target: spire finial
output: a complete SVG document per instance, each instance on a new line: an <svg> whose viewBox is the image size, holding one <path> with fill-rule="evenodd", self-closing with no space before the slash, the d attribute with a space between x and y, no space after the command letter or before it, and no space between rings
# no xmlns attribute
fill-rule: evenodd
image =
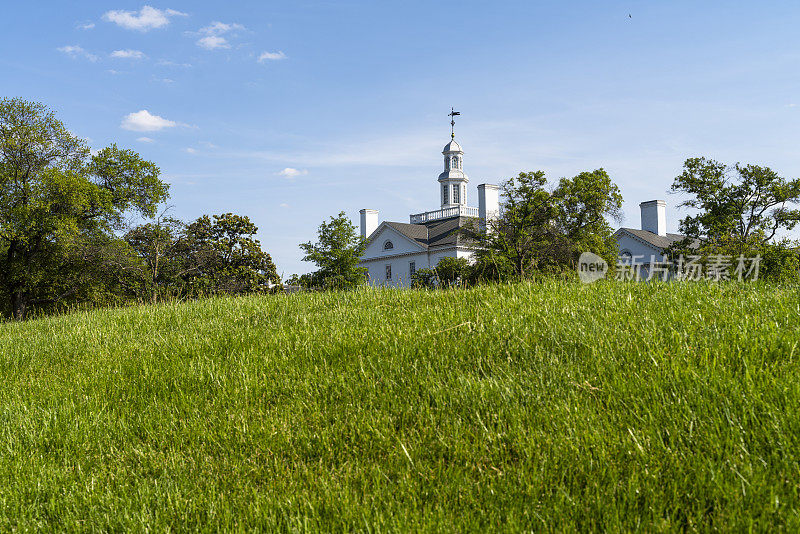
<svg viewBox="0 0 800 534"><path fill-rule="evenodd" d="M459 116L461 112L457 112L453 110L455 109L451 107L451 113L447 115L451 117L450 125L451 123L451 139L454 139L454 128L455 122L454 120L455 116Z"/></svg>

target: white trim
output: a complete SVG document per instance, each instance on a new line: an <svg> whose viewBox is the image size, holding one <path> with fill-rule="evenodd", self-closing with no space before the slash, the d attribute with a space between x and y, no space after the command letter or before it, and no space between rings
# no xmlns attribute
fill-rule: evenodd
<svg viewBox="0 0 800 534"><path fill-rule="evenodd" d="M422 254L427 254L428 256L433 253L438 253L443 251L454 250L457 252L476 252L477 248L461 246L443 245L416 252L408 252L391 255L387 255L366 259L362 258L359 265L369 262L382 261L410 256L414 256Z"/></svg>

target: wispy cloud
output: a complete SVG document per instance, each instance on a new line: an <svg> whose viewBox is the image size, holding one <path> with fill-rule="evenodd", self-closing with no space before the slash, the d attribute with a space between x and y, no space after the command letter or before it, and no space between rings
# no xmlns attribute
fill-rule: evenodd
<svg viewBox="0 0 800 534"><path fill-rule="evenodd" d="M154 139L147 137L140 137L136 139L137 142L148 143L153 143L154 141Z"/></svg>
<svg viewBox="0 0 800 534"><path fill-rule="evenodd" d="M236 23L223 23L218 21L214 21L209 25L200 29L199 32L207 34L222 34L230 32L237 31L245 30L245 27L243 25Z"/></svg>
<svg viewBox="0 0 800 534"><path fill-rule="evenodd" d="M94 22L89 22L87 23L79 23L76 27L78 28L76 29L87 30L92 29L96 26Z"/></svg>
<svg viewBox="0 0 800 534"><path fill-rule="evenodd" d="M190 154L197 154L197 150L193 148L189 147L190 148L185 148L185 152L186 152Z"/></svg>
<svg viewBox="0 0 800 534"><path fill-rule="evenodd" d="M132 59L142 59L147 57L142 51L130 49L125 49L121 50L116 50L109 55L113 58Z"/></svg>
<svg viewBox="0 0 800 534"><path fill-rule="evenodd" d="M156 62L156 65L159 66L172 67L191 68L193 64L187 63L180 63L169 60L163 59Z"/></svg>
<svg viewBox="0 0 800 534"><path fill-rule="evenodd" d="M207 50L224 49L230 48L230 44L225 35L235 35L235 32L246 30L243 25L236 23L226 23L215 21L209 25L200 29L195 35L203 35L195 42L198 46Z"/></svg>
<svg viewBox="0 0 800 534"><path fill-rule="evenodd" d="M263 63L268 61L281 60L287 57L283 51L270 52L264 51L266 52L262 52L258 58L258 63Z"/></svg>
<svg viewBox="0 0 800 534"><path fill-rule="evenodd" d="M284 208L288 208L290 207L288 203L281 203L279 206L279 207Z"/></svg>
<svg viewBox="0 0 800 534"><path fill-rule="evenodd" d="M57 48L58 51L63 53L67 55L72 58L76 58L83 57L93 62L97 61L99 57L87 51L78 45L68 45L61 47Z"/></svg>
<svg viewBox="0 0 800 534"><path fill-rule="evenodd" d="M305 169L300 170L295 168L288 167L277 173L278 175L283 176L289 178L294 178L300 176L307 175L308 171Z"/></svg>
<svg viewBox="0 0 800 534"><path fill-rule="evenodd" d="M141 132L158 131L177 126L178 123L153 114L146 110L141 110L137 112L131 113L124 117L121 124L121 128L132 131L143 131Z"/></svg>
<svg viewBox="0 0 800 534"><path fill-rule="evenodd" d="M203 141L199 142L199 144L205 147L210 149L214 149L218 148L218 146L212 143L206 141Z"/></svg>
<svg viewBox="0 0 800 534"><path fill-rule="evenodd" d="M162 28L168 25L171 17L180 16L187 16L187 14L176 10L170 9L162 10L146 5L139 11L110 10L103 15L103 20L114 23L123 28L137 31L146 32L152 29Z"/></svg>

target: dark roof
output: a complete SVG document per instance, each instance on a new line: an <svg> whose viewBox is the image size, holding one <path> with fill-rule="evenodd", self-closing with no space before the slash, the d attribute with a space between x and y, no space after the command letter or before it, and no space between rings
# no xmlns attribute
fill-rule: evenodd
<svg viewBox="0 0 800 534"><path fill-rule="evenodd" d="M427 246L428 236L428 229L423 225L394 222L386 222L386 225L393 228L405 236L423 246Z"/></svg>
<svg viewBox="0 0 800 534"><path fill-rule="evenodd" d="M644 230L629 228L620 228L617 233L624 231L632 235L636 238L649 244L661 250L663 250L674 243L683 240L686 236L680 234L668 233L664 236L661 236L652 232ZM690 244L691 249L697 247L699 244L696 240Z"/></svg>
<svg viewBox="0 0 800 534"><path fill-rule="evenodd" d="M386 222L386 224L410 239L416 242L425 248L433 247L462 245L463 246L467 245L467 238L457 231L474 222L476 219L468 217L453 217L446 219L442 219L428 222L424 224L413 224L394 222Z"/></svg>

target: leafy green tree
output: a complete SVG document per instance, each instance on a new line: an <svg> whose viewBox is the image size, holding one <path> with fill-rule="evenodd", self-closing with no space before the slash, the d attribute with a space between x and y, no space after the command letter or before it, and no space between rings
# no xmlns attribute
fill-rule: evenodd
<svg viewBox="0 0 800 534"><path fill-rule="evenodd" d="M466 279L470 266L467 258L461 258L445 257L439 261L435 269L439 283L445 286L450 286L458 283Z"/></svg>
<svg viewBox="0 0 800 534"><path fill-rule="evenodd" d="M679 205L692 208L699 212L695 215L689 215L680 221L680 230L692 240L697 239L707 243L731 239L739 244L743 253L754 243L766 243L772 241L780 231L793 229L800 220L800 210L792 207L800 200L800 179L787 180L768 167L736 164L731 166L706 158L690 158L685 161L682 174L676 177L671 190L691 197Z"/></svg>
<svg viewBox="0 0 800 534"><path fill-rule="evenodd" d="M140 158L135 152L112 145L92 156L84 142L72 134L44 105L19 99L2 99L0 103L0 286L11 317L23 319L31 307L53 304L80 292L82 276L71 269L86 262L80 259L86 247L110 236L115 229L121 228L124 218L128 213L152 218L157 206L167 198L168 186L159 179L160 171L156 165Z"/></svg>
<svg viewBox="0 0 800 534"><path fill-rule="evenodd" d="M488 224L489 232L483 235L481 241L485 249L492 250L512 264L516 276L525 277L531 269L537 268L551 252L555 242L552 222L556 214L550 195L546 188L546 179L543 171L522 173L504 182L501 186L504 201L500 217Z"/></svg>
<svg viewBox="0 0 800 534"><path fill-rule="evenodd" d="M562 178L555 190L548 189L544 171L524 172L504 182L501 186L503 201L499 218L489 222L486 231L478 232L474 228L468 233L477 243L476 264L472 270L472 277L482 279L515 277L526 278L537 272L557 272L574 267L581 252L592 251L604 257L613 265L616 254L616 244L611 227L606 218L620 219L622 200L621 192L602 168L591 172L584 172L572 178Z"/></svg>
<svg viewBox="0 0 800 534"><path fill-rule="evenodd" d="M436 269L430 268L421 268L416 270L412 278L412 288L429 289L435 289L439 282Z"/></svg>
<svg viewBox="0 0 800 534"><path fill-rule="evenodd" d="M180 273L187 282L189 291L197 295L220 293L237 294L268 291L281 284L275 265L270 255L262 250L260 243L254 236L258 230L248 217L228 213L211 217L204 215L189 225L175 252L181 257Z"/></svg>
<svg viewBox="0 0 800 534"><path fill-rule="evenodd" d="M590 172L583 172L572 178L562 178L551 196L556 210L555 224L565 244L563 248L567 255L559 260L573 269L581 252L590 251L602 256L610 265L615 265L618 251L613 229L609 223L609 219L619 222L622 218L622 210L623 198L617 185L613 183L605 170L599 169Z"/></svg>
<svg viewBox="0 0 800 534"><path fill-rule="evenodd" d="M701 256L701 263L713 255L761 257L759 277L775 281L800 279L797 244L780 233L794 229L800 219L800 211L795 207L800 198L800 179L785 179L768 167L736 164L731 166L707 158L688 158L683 166L683 171L672 184L672 191L689 196L680 206L696 209L696 214L687 215L680 222L680 230L687 238L670 246L666 253L672 256L691 254Z"/></svg>
<svg viewBox="0 0 800 534"><path fill-rule="evenodd" d="M366 281L366 268L359 267L360 258L366 246L366 242L358 233L355 227L347 217L344 212L340 212L337 217L330 217L330 221L321 223L318 229L318 243L307 242L300 244L300 248L306 253L302 261L313 262L319 268L313 275L314 284L325 289L351 289Z"/></svg>
<svg viewBox="0 0 800 534"><path fill-rule="evenodd" d="M291 286L298 286L305 289L310 289L315 287L312 273L306 273L301 275L294 274L286 281L286 285Z"/></svg>
<svg viewBox="0 0 800 534"><path fill-rule="evenodd" d="M800 198L800 179L786 179L767 167L737 164L730 166L707 158L689 158L684 163L683 172L673 181L672 190L690 197L679 205L697 210L696 214L686 216L680 222L680 230L687 238L672 245L666 252L672 256L691 254L700 255L704 260L713 255L761 257L760 277L775 281L800 279L797 244L780 234L795 228L800 219L800 211L795 207Z"/></svg>
<svg viewBox="0 0 800 534"><path fill-rule="evenodd" d="M125 234L125 240L132 249L142 261L142 267L140 275L143 287L138 293L147 293L151 302L155 303L159 296L165 296L169 294L180 294L180 277L185 274L188 263L179 253L182 243L180 239L186 227L183 222L172 217L166 217L163 213L151 222L139 225L133 228Z"/></svg>

